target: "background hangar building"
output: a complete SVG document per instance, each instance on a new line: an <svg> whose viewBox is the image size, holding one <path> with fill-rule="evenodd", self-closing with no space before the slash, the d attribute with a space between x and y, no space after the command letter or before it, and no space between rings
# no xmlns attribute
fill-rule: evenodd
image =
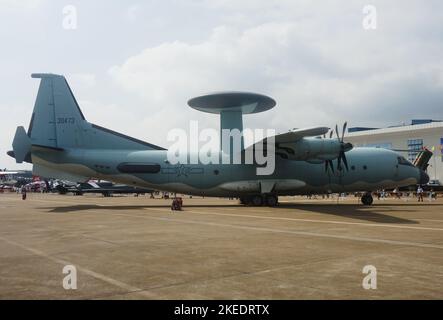
<svg viewBox="0 0 443 320"><path fill-rule="evenodd" d="M346 141L351 142L354 146L365 147L377 147L395 150L406 158L412 162L419 151L424 147L433 152L433 157L431 158L427 172L431 180L438 180L440 184L443 184L443 149L443 120L420 120L412 120L410 125L393 126L386 128L377 128L357 127L349 128L346 137Z"/></svg>

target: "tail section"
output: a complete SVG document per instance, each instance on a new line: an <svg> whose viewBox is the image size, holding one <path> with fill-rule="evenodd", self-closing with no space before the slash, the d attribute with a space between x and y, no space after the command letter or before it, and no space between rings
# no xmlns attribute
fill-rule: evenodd
<svg viewBox="0 0 443 320"><path fill-rule="evenodd" d="M83 143L81 133L83 127L86 121L76 101L68 84L63 76L51 74L33 74L32 77L41 79L38 93L28 132L28 136L31 138L32 144L57 148L61 146L66 147L81 147Z"/></svg>
<svg viewBox="0 0 443 320"><path fill-rule="evenodd" d="M39 88L27 134L23 127L18 127L13 142L13 151L9 151L8 155L14 157L18 163L25 161L33 164L33 174L48 178L59 178L78 182L87 181L93 170L86 165L79 163L79 158L71 155L76 154L85 149L139 150L164 150L162 148L99 126L87 122L65 78L61 75L49 74L33 74L32 77L41 79Z"/></svg>
<svg viewBox="0 0 443 320"><path fill-rule="evenodd" d="M145 142L87 122L64 76L52 74L33 74L32 77L41 79L40 85L31 120L28 131L28 135L32 145L36 145L45 147L66 149L71 148L117 149L140 150L163 150L163 148Z"/></svg>

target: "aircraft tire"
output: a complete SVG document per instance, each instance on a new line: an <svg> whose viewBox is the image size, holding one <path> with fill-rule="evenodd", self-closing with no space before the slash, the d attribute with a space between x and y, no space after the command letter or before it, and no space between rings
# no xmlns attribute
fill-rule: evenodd
<svg viewBox="0 0 443 320"><path fill-rule="evenodd" d="M272 207L273 207L277 206L278 202L278 197L274 195L269 195L267 196L266 197L266 205Z"/></svg>
<svg viewBox="0 0 443 320"><path fill-rule="evenodd" d="M373 198L371 194L369 193L364 194L361 198L361 202L365 205L372 205L373 201Z"/></svg>
<svg viewBox="0 0 443 320"><path fill-rule="evenodd" d="M253 206L262 206L263 204L263 197L259 195L254 195L256 196L253 196L251 200L252 200L251 202Z"/></svg>

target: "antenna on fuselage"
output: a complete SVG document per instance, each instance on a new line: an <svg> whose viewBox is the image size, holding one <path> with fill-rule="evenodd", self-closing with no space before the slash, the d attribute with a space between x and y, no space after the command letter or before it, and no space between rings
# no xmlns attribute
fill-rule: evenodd
<svg viewBox="0 0 443 320"><path fill-rule="evenodd" d="M233 137L230 137L230 150L224 150L222 149L227 147L222 144L223 130L226 129L231 131L237 128L242 134L243 130L243 115L263 112L273 108L276 104L275 100L267 96L260 94L248 92L243 92L229 91L227 92L220 92L212 93L196 97L189 100L188 104L190 107L199 111L220 115L220 144L223 152L233 155ZM242 135L241 140L241 149L244 150L244 141Z"/></svg>

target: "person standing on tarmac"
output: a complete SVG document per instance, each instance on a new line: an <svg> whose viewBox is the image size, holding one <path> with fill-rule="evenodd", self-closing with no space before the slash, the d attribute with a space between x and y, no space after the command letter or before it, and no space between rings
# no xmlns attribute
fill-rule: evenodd
<svg viewBox="0 0 443 320"><path fill-rule="evenodd" d="M417 191L418 202L423 202L423 190L421 186L422 185L419 185Z"/></svg>

